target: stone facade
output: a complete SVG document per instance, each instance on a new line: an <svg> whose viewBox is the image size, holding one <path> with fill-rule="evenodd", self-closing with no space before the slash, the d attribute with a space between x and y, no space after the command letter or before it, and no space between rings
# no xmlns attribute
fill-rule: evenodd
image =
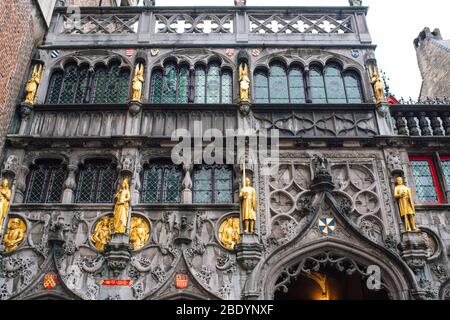
<svg viewBox="0 0 450 320"><path fill-rule="evenodd" d="M81 26L68 23L66 8L56 8L46 40L39 50L40 60L45 66L34 106L7 135L8 145L2 173L12 181L13 198L8 216L23 219L27 227L27 236L14 252L1 252L0 295L1 299L42 299L46 298L99 300L124 299L273 299L300 276L327 268L368 279L374 266L381 272L380 285L387 299L449 299L450 193L446 186L444 203L437 205L417 203L417 222L421 232L405 233L393 194L395 177L403 176L418 198L408 155L420 153L432 154L450 148L449 105L376 105L368 71L377 62L366 22L367 7L355 5L344 8L290 8L288 17L285 8L218 7L186 9L153 7L129 8L81 8ZM258 199L255 234L242 234L233 251L220 242L219 229L223 222L240 215L239 192L242 169L239 156L232 165L232 200L227 203L195 202L192 164L181 164L182 185L178 202L143 202L143 172L150 162L156 160L168 165L175 142L170 139L175 129L183 129L184 135L231 129L239 133L279 133L279 155L280 165L268 175L258 155L249 149L247 175L251 177ZM307 72L332 64L339 66L343 74L356 74L360 80L360 103L316 103L255 103L257 70L269 70L274 62L300 67ZM134 251L129 247L130 232L113 236L102 252L91 238L100 220L113 216L114 203L84 203L78 202L81 172L90 159L108 159L118 178L112 181L115 190L124 176L130 179L131 194L130 217L141 218L150 226L149 238L143 247ZM141 102L128 100L121 103L48 103L54 72L64 72L69 64L81 66L93 74L98 66L109 66L112 60L124 70L133 70L137 63L145 64L144 87ZM197 66L206 66L212 62L233 73L231 103L198 103L189 95L187 104L154 103L152 99L152 76L169 63L184 66L193 76ZM30 201L30 173L42 159L58 161L66 170L61 183L61 201ZM239 65L244 62L249 66L251 102L239 103ZM335 230L326 235L318 223L327 218L333 219ZM60 280L49 289L43 287L52 276ZM298 25L300 20L311 24L304 28ZM196 129L195 121L201 121L200 129ZM87 84L87 92L96 88Z"/></svg>
<svg viewBox="0 0 450 320"><path fill-rule="evenodd" d="M431 32L429 28L425 28L414 41L419 67L423 81L419 99L424 100L428 98L432 99L439 98L441 99L450 96L450 85L448 79L448 75L450 72L450 40L443 40L442 36L438 28Z"/></svg>

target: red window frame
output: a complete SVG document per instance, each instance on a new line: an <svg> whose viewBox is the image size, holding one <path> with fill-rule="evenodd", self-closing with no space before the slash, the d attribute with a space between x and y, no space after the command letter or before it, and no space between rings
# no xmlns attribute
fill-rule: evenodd
<svg viewBox="0 0 450 320"><path fill-rule="evenodd" d="M441 163L443 161L450 161L450 156L440 156ZM446 178L444 175L444 179L446 182ZM450 188L450 185L446 186L449 188Z"/></svg>
<svg viewBox="0 0 450 320"><path fill-rule="evenodd" d="M409 156L409 161L427 161L428 165L429 165L435 187L438 199L438 202L426 202L422 204L428 205L439 204L443 204L444 202L444 198L440 183L438 177L436 167L433 160L433 157L429 156ZM441 157L441 161L442 160L446 157ZM450 160L450 157L448 157L448 160Z"/></svg>

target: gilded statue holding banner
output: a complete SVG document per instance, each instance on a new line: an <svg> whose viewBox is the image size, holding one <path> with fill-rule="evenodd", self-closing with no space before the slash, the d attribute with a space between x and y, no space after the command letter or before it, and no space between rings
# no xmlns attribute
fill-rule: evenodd
<svg viewBox="0 0 450 320"><path fill-rule="evenodd" d="M135 68L135 71L134 76L132 80L132 101L141 101L142 96L142 92L144 80L144 66L142 63L138 63Z"/></svg>
<svg viewBox="0 0 450 320"><path fill-rule="evenodd" d="M249 71L248 64L244 63L241 63L239 67L239 73L240 93L240 101L243 102L249 102L250 100L249 92L250 88L250 84Z"/></svg>
<svg viewBox="0 0 450 320"><path fill-rule="evenodd" d="M8 180L4 179L2 182L0 189L0 235L3 231L3 224L5 220L9 207L11 196L11 190L8 185Z"/></svg>
<svg viewBox="0 0 450 320"><path fill-rule="evenodd" d="M43 68L42 64L38 64L34 66L34 67L32 75L29 81L26 83L25 88L26 95L25 98L25 103L28 104L33 105L35 100L36 93L39 85L42 74Z"/></svg>
<svg viewBox="0 0 450 320"><path fill-rule="evenodd" d="M114 219L114 233L122 234L126 233L129 212L130 192L128 178L125 178L122 183L119 190L115 196Z"/></svg>
<svg viewBox="0 0 450 320"><path fill-rule="evenodd" d="M411 188L405 186L402 177L396 177L396 186L394 190L394 195L397 200L401 217L404 219L405 229L408 232L414 231L412 232L418 231L415 222L415 210L413 198Z"/></svg>
<svg viewBox="0 0 450 320"><path fill-rule="evenodd" d="M370 73L371 83L373 88L376 101L377 104L382 103L385 101L384 92L384 84L381 78L378 70L376 66L372 66L368 68Z"/></svg>
<svg viewBox="0 0 450 320"><path fill-rule="evenodd" d="M256 193L255 189L251 185L250 179L245 177L245 164L244 162L243 173L243 186L240 191L241 207L241 218L244 223L244 233L254 233L256 217Z"/></svg>
<svg viewBox="0 0 450 320"><path fill-rule="evenodd" d="M7 230L4 237L5 252L10 252L14 250L22 243L25 238L26 234L26 224L24 220L20 218L11 218L8 223Z"/></svg>

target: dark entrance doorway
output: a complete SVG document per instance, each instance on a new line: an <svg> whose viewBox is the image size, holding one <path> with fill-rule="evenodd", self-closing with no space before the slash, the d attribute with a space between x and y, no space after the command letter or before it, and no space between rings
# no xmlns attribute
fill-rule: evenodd
<svg viewBox="0 0 450 320"><path fill-rule="evenodd" d="M382 289L377 291L369 290L366 282L359 273L356 272L349 276L345 271L341 272L330 266L327 266L320 269L319 272L311 272L311 274L300 274L295 281L294 279L290 284L286 293L281 290L276 291L274 296L275 300L389 300L386 290Z"/></svg>

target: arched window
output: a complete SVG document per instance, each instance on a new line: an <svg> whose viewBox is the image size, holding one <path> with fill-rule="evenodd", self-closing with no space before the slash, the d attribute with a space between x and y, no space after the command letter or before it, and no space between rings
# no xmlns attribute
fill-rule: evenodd
<svg viewBox="0 0 450 320"><path fill-rule="evenodd" d="M102 66L97 66L95 69L94 83L93 98L93 102L101 104L104 103L126 103L129 87L130 73L129 69L120 67L118 62L113 62L108 67Z"/></svg>
<svg viewBox="0 0 450 320"><path fill-rule="evenodd" d="M319 67L313 66L315 67L312 67L309 73L310 83L310 96L313 103L327 103L325 87L323 75L321 70Z"/></svg>
<svg viewBox="0 0 450 320"><path fill-rule="evenodd" d="M220 101L224 104L229 104L233 102L233 95L232 97L233 91L233 79L232 72L229 70L224 70L221 77L222 81L221 86L221 97L222 101Z"/></svg>
<svg viewBox="0 0 450 320"><path fill-rule="evenodd" d="M281 63L276 63L271 66L270 70L269 81L269 95L271 103L289 103L288 81L285 67Z"/></svg>
<svg viewBox="0 0 450 320"><path fill-rule="evenodd" d="M144 168L143 177L141 201L143 203L179 203L181 190L182 172L180 167L175 165L158 163L152 163Z"/></svg>
<svg viewBox="0 0 450 320"><path fill-rule="evenodd" d="M232 203L233 195L232 185L233 181L232 176L232 169L228 166L223 166L217 165L209 166L205 165L201 166L199 165L194 168L194 173L193 177L194 183L194 203Z"/></svg>
<svg viewBox="0 0 450 320"><path fill-rule="evenodd" d="M52 74L47 95L47 103L52 104L70 104L93 103L126 103L129 89L130 71L128 68L120 68L119 62L113 62L109 67L97 66L92 76L90 75L88 65L83 64L79 67L74 63L70 63L65 66L64 70L57 70ZM93 87L92 94L89 94L88 86L90 82L93 82ZM89 80L93 77L93 81Z"/></svg>
<svg viewBox="0 0 450 320"><path fill-rule="evenodd" d="M254 81L255 82L254 87L255 103L269 103L269 86L268 77L266 72L261 70L258 70L255 72Z"/></svg>
<svg viewBox="0 0 450 320"><path fill-rule="evenodd" d="M65 66L64 71L58 70L53 73L50 82L47 98L47 103L52 104L75 104L84 103L88 81L88 65L77 66L75 63L70 63Z"/></svg>
<svg viewBox="0 0 450 320"><path fill-rule="evenodd" d="M325 80L327 99L328 103L345 103L347 102L343 78L339 66L334 64L326 65L325 72Z"/></svg>
<svg viewBox="0 0 450 320"><path fill-rule="evenodd" d="M78 178L76 197L76 203L112 203L115 190L115 185L117 178L117 174L115 166L110 160L87 160L84 165L80 167Z"/></svg>
<svg viewBox="0 0 450 320"><path fill-rule="evenodd" d="M189 94L189 70L187 66L183 65L179 68L174 62L170 62L165 65L163 71L156 69L152 73L151 103L187 103Z"/></svg>
<svg viewBox="0 0 450 320"><path fill-rule="evenodd" d="M206 72L204 67L202 66L196 66L195 71L195 103L205 103L206 93Z"/></svg>
<svg viewBox="0 0 450 320"><path fill-rule="evenodd" d="M211 62L205 71L205 66L198 65L195 69L195 103L203 104L204 103L212 104L227 103L232 103L232 73L228 70L222 70L220 66L219 62Z"/></svg>
<svg viewBox="0 0 450 320"><path fill-rule="evenodd" d="M360 79L358 75L357 74L353 72L348 72L350 73L346 73L344 77L345 89L347 97L348 103L362 103L363 101Z"/></svg>
<svg viewBox="0 0 450 320"><path fill-rule="evenodd" d="M63 189L63 185L67 175L67 172L59 160L41 160L32 166L27 181L27 188L25 200L26 203L59 203L61 200Z"/></svg>
<svg viewBox="0 0 450 320"><path fill-rule="evenodd" d="M152 74L151 87L151 103L156 103L154 104L162 103L162 98L163 78L163 72L160 70L154 70Z"/></svg>
<svg viewBox="0 0 450 320"><path fill-rule="evenodd" d="M288 82L289 80L289 90L290 102L293 103L304 103L306 102L305 97L305 87L304 83L303 72L301 68L297 66L294 66L290 68Z"/></svg>

